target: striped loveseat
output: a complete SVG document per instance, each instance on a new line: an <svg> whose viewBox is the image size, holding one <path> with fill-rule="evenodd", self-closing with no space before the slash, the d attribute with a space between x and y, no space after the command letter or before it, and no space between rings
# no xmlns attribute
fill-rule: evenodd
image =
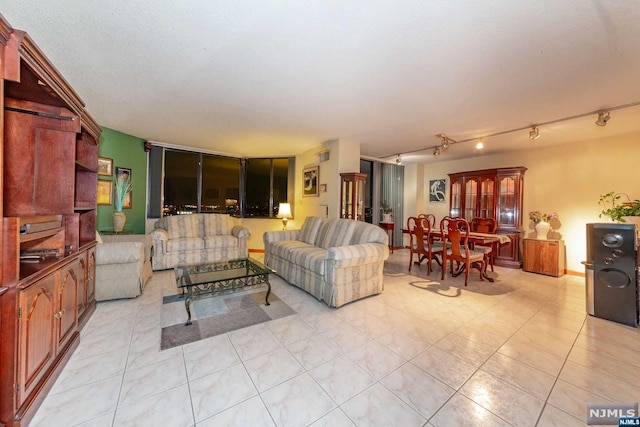
<svg viewBox="0 0 640 427"><path fill-rule="evenodd" d="M203 263L248 257L247 240L250 234L248 229L236 223L235 219L225 214L191 214L164 217L154 223L154 230L150 233L153 239L153 250L152 267L154 271L172 268L176 265Z"/></svg>
<svg viewBox="0 0 640 427"><path fill-rule="evenodd" d="M307 217L300 230L267 231L263 236L265 251L265 264L275 270L278 275L290 283L310 293L332 307L339 307L349 302L372 295L381 293L383 289L383 264L389 255L387 234L379 227L363 222L344 219L325 219L317 217Z"/></svg>

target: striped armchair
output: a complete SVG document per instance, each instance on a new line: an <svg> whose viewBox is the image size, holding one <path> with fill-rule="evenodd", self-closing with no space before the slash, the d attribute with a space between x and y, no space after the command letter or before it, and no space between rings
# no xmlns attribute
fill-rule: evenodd
<svg viewBox="0 0 640 427"><path fill-rule="evenodd" d="M290 283L308 292L332 307L339 307L349 302L372 295L381 293L383 289L383 263L389 257L388 237L384 230L374 225L363 222L344 219L325 219L317 217L307 217L300 230L269 231L264 233L265 263L276 271L278 275Z"/></svg>

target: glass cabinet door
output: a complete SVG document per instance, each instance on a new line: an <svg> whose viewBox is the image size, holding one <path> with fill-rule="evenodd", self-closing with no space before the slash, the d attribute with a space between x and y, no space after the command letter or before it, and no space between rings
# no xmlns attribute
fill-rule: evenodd
<svg viewBox="0 0 640 427"><path fill-rule="evenodd" d="M360 173L341 173L341 199L340 214L341 218L352 219L363 221L365 217L364 212L365 196L366 174Z"/></svg>
<svg viewBox="0 0 640 427"><path fill-rule="evenodd" d="M478 181L475 179L469 179L465 184L465 194L464 213L463 218L470 222L476 215L476 208L478 200Z"/></svg>
<svg viewBox="0 0 640 427"><path fill-rule="evenodd" d="M510 177L505 177L500 179L499 185L500 189L500 194L498 206L499 214L498 223L501 225L515 225L516 194L515 193L515 180Z"/></svg>
<svg viewBox="0 0 640 427"><path fill-rule="evenodd" d="M494 218L494 199L495 183L494 179L490 178L486 178L481 180L480 196L479 203L479 217L484 218Z"/></svg>
<svg viewBox="0 0 640 427"><path fill-rule="evenodd" d="M450 216L455 217L461 216L460 215L462 207L462 197L461 193L462 189L462 185L460 180L451 180L450 201Z"/></svg>

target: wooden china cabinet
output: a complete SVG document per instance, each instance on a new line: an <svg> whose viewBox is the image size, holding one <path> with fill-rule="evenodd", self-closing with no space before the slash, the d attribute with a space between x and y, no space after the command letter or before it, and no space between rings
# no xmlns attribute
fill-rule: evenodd
<svg viewBox="0 0 640 427"><path fill-rule="evenodd" d="M367 174L353 172L351 173L341 173L341 191L340 214L340 218L352 219L360 221L364 221L365 195L365 189Z"/></svg>
<svg viewBox="0 0 640 427"><path fill-rule="evenodd" d="M496 233L509 236L511 244L501 245L495 260L496 265L513 268L522 268L522 262L520 244L522 228L523 175L527 169L523 167L490 169L449 174L450 180L450 215L462 217L469 221L476 217L496 219L497 227Z"/></svg>
<svg viewBox="0 0 640 427"><path fill-rule="evenodd" d="M0 248L0 409L0 425L13 426L27 425L79 342L79 330L95 310L94 286L95 280L95 236L99 126L85 110L83 102L26 33L12 28L0 15L0 66L2 111L0 149Z"/></svg>

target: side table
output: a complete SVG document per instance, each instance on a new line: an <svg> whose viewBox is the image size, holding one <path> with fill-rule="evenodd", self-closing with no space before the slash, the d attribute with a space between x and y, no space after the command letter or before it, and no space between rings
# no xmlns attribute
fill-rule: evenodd
<svg viewBox="0 0 640 427"><path fill-rule="evenodd" d="M395 223L393 222L379 222L379 226L384 229L388 233L390 230L391 239L390 237L389 244L389 248L391 253L393 253L393 249L394 231Z"/></svg>

